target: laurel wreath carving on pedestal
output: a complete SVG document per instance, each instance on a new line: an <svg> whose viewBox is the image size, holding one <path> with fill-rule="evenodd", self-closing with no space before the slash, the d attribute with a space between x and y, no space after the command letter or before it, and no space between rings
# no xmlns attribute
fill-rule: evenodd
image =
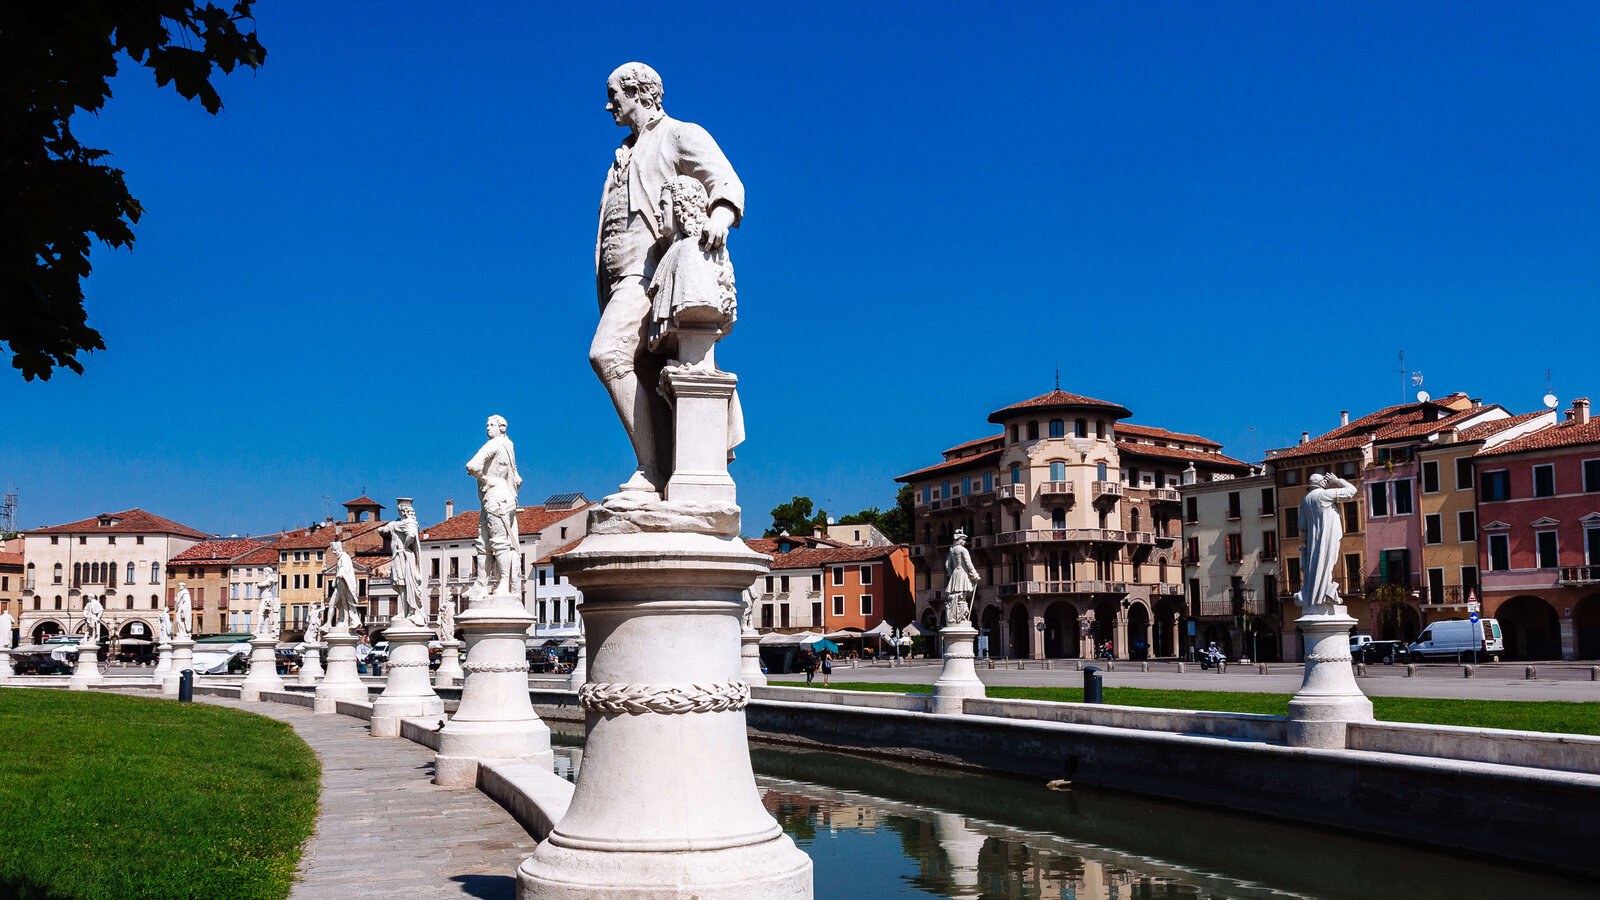
<svg viewBox="0 0 1600 900"><path fill-rule="evenodd" d="M669 714L722 711L743 709L749 701L749 685L741 682L655 686L644 684L629 684L587 683L580 688L579 699L583 709L604 713L623 712L632 714L653 713Z"/></svg>
<svg viewBox="0 0 1600 900"><path fill-rule="evenodd" d="M1317 663L1350 662L1352 657L1348 655L1331 654L1322 654L1312 653L1305 657L1305 661Z"/></svg>
<svg viewBox="0 0 1600 900"><path fill-rule="evenodd" d="M462 668L467 672L498 673L504 673L527 672L530 668L526 662L507 664L476 663L468 661L462 664Z"/></svg>
<svg viewBox="0 0 1600 900"><path fill-rule="evenodd" d="M399 662L389 662L384 664L385 668L391 669L400 668L426 667L430 664L425 661L401 661Z"/></svg>

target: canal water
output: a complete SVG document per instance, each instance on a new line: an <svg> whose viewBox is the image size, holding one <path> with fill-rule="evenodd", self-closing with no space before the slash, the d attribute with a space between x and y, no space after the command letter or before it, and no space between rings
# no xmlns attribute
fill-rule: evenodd
<svg viewBox="0 0 1600 900"><path fill-rule="evenodd" d="M880 898L982 898L986 900L1104 900L1112 898L1304 898L1308 900L1461 900L1465 898L1595 899L1600 893L1593 882L1493 863L1483 858L1431 851L1386 838L1367 839L1269 820L1078 787L1055 791L1036 781L961 773L945 769L814 751L752 746L752 759L765 806L815 863L815 900L876 900ZM582 750L558 748L557 770L569 778Z"/></svg>

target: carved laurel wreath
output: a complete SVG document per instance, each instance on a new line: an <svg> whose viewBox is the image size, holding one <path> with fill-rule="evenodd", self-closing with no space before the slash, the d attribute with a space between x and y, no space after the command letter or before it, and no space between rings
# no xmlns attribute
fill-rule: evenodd
<svg viewBox="0 0 1600 900"><path fill-rule="evenodd" d="M468 672L499 673L527 672L529 668L527 662L507 664L474 663L469 661L462 664L463 669Z"/></svg>
<svg viewBox="0 0 1600 900"><path fill-rule="evenodd" d="M750 695L748 685L741 681L723 683L658 686L634 684L587 683L580 688L579 699L583 709L604 713L621 712L633 714L648 713L672 714L698 712L712 712L743 709L747 705Z"/></svg>
<svg viewBox="0 0 1600 900"><path fill-rule="evenodd" d="M1351 661L1352 657L1348 655L1328 654L1314 654L1309 654L1305 657L1306 661L1317 663L1346 662Z"/></svg>
<svg viewBox="0 0 1600 900"><path fill-rule="evenodd" d="M391 669L400 668L426 667L430 664L425 661L401 661L399 662L390 662L385 664L385 668Z"/></svg>

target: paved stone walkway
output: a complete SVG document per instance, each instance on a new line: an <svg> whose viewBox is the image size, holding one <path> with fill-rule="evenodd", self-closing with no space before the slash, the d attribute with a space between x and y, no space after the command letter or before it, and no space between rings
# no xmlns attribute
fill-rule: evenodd
<svg viewBox="0 0 1600 900"><path fill-rule="evenodd" d="M314 831L301 860L291 900L349 900L366 897L515 899L515 869L537 844L502 808L476 790L448 790L432 785L433 751L405 739L370 738L366 721L335 714L316 715L308 708L268 702L244 703L231 699L197 696L195 700L233 707L288 722L313 749L322 763L320 806Z"/></svg>

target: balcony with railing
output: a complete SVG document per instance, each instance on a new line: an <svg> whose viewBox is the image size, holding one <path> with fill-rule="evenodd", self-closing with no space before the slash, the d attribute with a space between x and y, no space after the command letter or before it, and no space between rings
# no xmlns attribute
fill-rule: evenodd
<svg viewBox="0 0 1600 900"><path fill-rule="evenodd" d="M1183 586L1178 584L1154 583L1150 587L1150 593L1154 596L1182 596L1184 592Z"/></svg>
<svg viewBox="0 0 1600 900"><path fill-rule="evenodd" d="M1033 529L1003 532L996 536L998 545L1008 545L1021 543L1090 541L1095 542L1124 542L1126 533L1120 530L1092 528L1064 528L1062 529Z"/></svg>
<svg viewBox="0 0 1600 900"><path fill-rule="evenodd" d="M1040 484L1039 496L1043 498L1048 497L1069 497L1074 495L1074 482L1069 480L1061 481L1047 481Z"/></svg>
<svg viewBox="0 0 1600 900"><path fill-rule="evenodd" d="M1575 567L1561 567L1558 582L1562 585L1586 585L1600 583L1600 566L1577 566Z"/></svg>
<svg viewBox="0 0 1600 900"><path fill-rule="evenodd" d="M1165 502L1176 503L1180 502L1180 495L1176 489L1159 487L1139 488L1130 486L1126 488L1125 496L1131 499L1142 499L1151 502Z"/></svg>
<svg viewBox="0 0 1600 900"><path fill-rule="evenodd" d="M1023 504L1027 503L1027 492L1025 484L998 485L997 493L1000 500Z"/></svg>
<svg viewBox="0 0 1600 900"><path fill-rule="evenodd" d="M1154 546L1156 535L1152 532L1138 532L1130 531L1125 533L1125 539L1127 543L1134 545Z"/></svg>
<svg viewBox="0 0 1600 900"><path fill-rule="evenodd" d="M1092 482L1091 489L1091 497L1093 501L1098 502L1102 500L1116 501L1124 496L1124 487L1120 482L1112 481L1097 481Z"/></svg>
<svg viewBox="0 0 1600 900"><path fill-rule="evenodd" d="M1257 556L1259 560L1269 562L1278 560L1278 552L1274 549L1264 548L1258 551Z"/></svg>

